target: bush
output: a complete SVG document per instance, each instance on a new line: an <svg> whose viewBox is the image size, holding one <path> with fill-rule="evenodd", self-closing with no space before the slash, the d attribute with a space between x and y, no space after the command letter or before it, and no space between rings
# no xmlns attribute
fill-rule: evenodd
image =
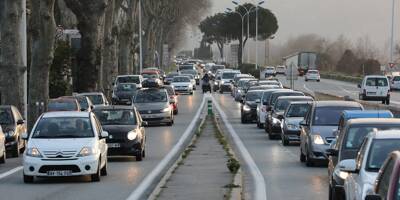
<svg viewBox="0 0 400 200"><path fill-rule="evenodd" d="M234 158L230 158L227 163L227 166L229 170L232 174L236 174L240 167L240 165L239 161L238 161Z"/></svg>
<svg viewBox="0 0 400 200"><path fill-rule="evenodd" d="M361 77L345 75L332 72L320 72L321 78L331 79L343 81L356 83L360 83L361 82L363 78Z"/></svg>
<svg viewBox="0 0 400 200"><path fill-rule="evenodd" d="M259 69L257 69L255 68L255 64L243 63L243 64L239 66L239 71L240 69L241 73L248 74L250 74L257 78L259 78L260 73Z"/></svg>

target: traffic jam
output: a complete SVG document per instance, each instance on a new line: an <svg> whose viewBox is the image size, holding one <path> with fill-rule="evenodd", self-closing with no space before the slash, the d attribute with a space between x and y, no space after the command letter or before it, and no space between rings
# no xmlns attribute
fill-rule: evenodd
<svg viewBox="0 0 400 200"><path fill-rule="evenodd" d="M399 185L400 133L400 119L396 119L390 110L378 109L368 109L357 101L320 100L310 94L285 87L278 78L287 76L288 70L285 66L267 67L260 71L259 79L235 69L230 69L221 64L209 63L192 59L176 59L177 70L167 73L157 68L146 68L140 75L121 75L115 78L113 85L112 99L108 100L104 94L99 92L82 93L51 99L47 106L47 111L38 118L31 131L27 133L26 123L15 106L0 106L0 137L1 163L5 163L11 157L23 156L23 182L32 183L39 178L78 176L88 176L92 182L100 181L101 177L109 174L108 163L109 158L115 156L130 156L139 162L146 158L146 151L153 147L146 145L146 130L161 126L173 126L180 107L180 99L184 96L202 95L206 93L231 97L230 101L240 105L240 123L245 124L253 124L255 129L284 146L298 146L299 150L298 161L309 167L327 167L329 187L329 199L378 199L382 196L398 197ZM366 94L360 94L360 99L366 99L371 92L367 88L385 88L390 84L386 76L365 76L362 86ZM304 69L299 73L305 81L321 81L318 70ZM388 104L390 97L387 90L382 98L373 97Z"/></svg>

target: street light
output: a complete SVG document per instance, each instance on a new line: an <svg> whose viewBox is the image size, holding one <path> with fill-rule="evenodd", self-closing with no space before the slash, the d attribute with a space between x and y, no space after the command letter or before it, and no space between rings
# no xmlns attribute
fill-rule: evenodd
<svg viewBox="0 0 400 200"><path fill-rule="evenodd" d="M139 22L139 49L140 53L139 60L139 67L140 67L139 71L140 75L142 73L143 65L143 58L142 41L142 19L141 8L142 10L141 5L141 0L139 0L139 6L138 4L139 8L138 14Z"/></svg>
<svg viewBox="0 0 400 200"><path fill-rule="evenodd" d="M266 1L262 1L258 2L256 10L256 61L255 66L257 70L258 68L258 7L264 3Z"/></svg>
<svg viewBox="0 0 400 200"><path fill-rule="evenodd" d="M241 18L241 24L242 22L241 28L242 26L241 37L243 41L244 29L244 19L245 15L241 14L240 12L234 11L230 8L226 8L227 11L230 11L225 13L229 14L227 13L231 12L234 13L238 14ZM242 41L241 52L241 59L243 62L243 43Z"/></svg>
<svg viewBox="0 0 400 200"><path fill-rule="evenodd" d="M394 22L395 6L395 0L393 0L392 3L392 9L391 28L390 49L390 63L394 63L393 58L394 51L393 47L394 37Z"/></svg>

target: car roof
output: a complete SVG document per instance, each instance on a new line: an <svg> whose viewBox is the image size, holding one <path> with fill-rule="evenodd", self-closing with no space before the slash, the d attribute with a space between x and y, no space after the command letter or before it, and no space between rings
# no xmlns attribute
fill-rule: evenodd
<svg viewBox="0 0 400 200"><path fill-rule="evenodd" d="M56 111L52 112L47 112L43 114L43 118L61 117L89 117L89 112L70 111Z"/></svg>
<svg viewBox="0 0 400 200"><path fill-rule="evenodd" d="M248 91L247 94L252 93L259 93L265 91L263 90L250 90L252 91Z"/></svg>
<svg viewBox="0 0 400 200"><path fill-rule="evenodd" d="M76 95L103 95L103 93L101 92L87 92L85 93L80 93Z"/></svg>
<svg viewBox="0 0 400 200"><path fill-rule="evenodd" d="M377 130L373 132L372 138L377 139L389 139L396 138L394 139L400 138L400 130Z"/></svg>
<svg viewBox="0 0 400 200"><path fill-rule="evenodd" d="M99 106L95 106L94 110L106 110L104 109L111 110L120 110L122 109L131 110L136 108L134 106L122 105L109 105L107 106L101 105Z"/></svg>
<svg viewBox="0 0 400 200"><path fill-rule="evenodd" d="M124 77L139 77L142 75L118 75L117 78Z"/></svg>
<svg viewBox="0 0 400 200"><path fill-rule="evenodd" d="M305 94L303 92L299 91L297 91L289 89L281 89L283 90L273 92L273 94L280 93L287 93L288 92L292 93Z"/></svg>
<svg viewBox="0 0 400 200"><path fill-rule="evenodd" d="M363 78L388 78L386 76L382 75L368 75Z"/></svg>
<svg viewBox="0 0 400 200"><path fill-rule="evenodd" d="M357 102L353 101L314 101L315 107L320 107L337 106L346 106L355 107L359 107L362 105Z"/></svg>
<svg viewBox="0 0 400 200"><path fill-rule="evenodd" d="M347 121L347 124L351 126L352 125L360 125L377 124L400 124L400 119L396 118L354 118L356 119L351 119Z"/></svg>
<svg viewBox="0 0 400 200"><path fill-rule="evenodd" d="M387 110L346 110L342 112L342 114L343 118L347 119L358 118L393 118L393 115L391 111Z"/></svg>
<svg viewBox="0 0 400 200"><path fill-rule="evenodd" d="M309 99L313 100L313 98L309 96L281 96L276 100L280 99L278 100L285 99L297 99L301 98L305 99Z"/></svg>
<svg viewBox="0 0 400 200"><path fill-rule="evenodd" d="M290 105L305 104L310 104L314 101L292 101L294 102L290 102Z"/></svg>

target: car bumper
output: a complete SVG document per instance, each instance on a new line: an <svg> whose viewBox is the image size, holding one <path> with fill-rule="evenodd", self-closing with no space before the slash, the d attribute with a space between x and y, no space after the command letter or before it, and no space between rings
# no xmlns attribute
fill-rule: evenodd
<svg viewBox="0 0 400 200"><path fill-rule="evenodd" d="M193 91L193 89L191 88L175 88L175 92L178 93L192 93Z"/></svg>
<svg viewBox="0 0 400 200"><path fill-rule="evenodd" d="M326 151L329 147L329 145L325 144L321 145L315 144L311 144L310 146L310 150L309 154L312 159L315 160L327 161L327 155L325 153Z"/></svg>
<svg viewBox="0 0 400 200"><path fill-rule="evenodd" d="M108 156L127 155L134 156L141 152L142 150L142 146L140 142L136 140L132 140L134 141L129 141L121 143L119 142L107 141L108 147Z"/></svg>
<svg viewBox="0 0 400 200"><path fill-rule="evenodd" d="M129 99L113 99L114 104L123 105L131 105L132 103L133 102Z"/></svg>
<svg viewBox="0 0 400 200"><path fill-rule="evenodd" d="M141 114L142 119L148 123L149 124L150 124L168 123L172 121L172 118L169 112L165 112L167 113L153 114Z"/></svg>
<svg viewBox="0 0 400 200"><path fill-rule="evenodd" d="M224 92L230 92L231 90L231 86L229 85L221 85L219 89Z"/></svg>
<svg viewBox="0 0 400 200"><path fill-rule="evenodd" d="M280 135L282 130L281 125L282 124L272 124L271 127L272 131L268 134L275 135Z"/></svg>
<svg viewBox="0 0 400 200"><path fill-rule="evenodd" d="M284 129L282 132L283 134L288 140L293 141L300 141L300 130L292 130Z"/></svg>
<svg viewBox="0 0 400 200"><path fill-rule="evenodd" d="M368 95L363 95L363 99L366 100L376 100L378 101L383 100L387 100L385 99L390 98L390 96L382 96Z"/></svg>
<svg viewBox="0 0 400 200"><path fill-rule="evenodd" d="M248 120L255 121L257 118L257 114L255 109L253 110L252 108L252 110L247 112L243 111L242 112L242 116Z"/></svg>
<svg viewBox="0 0 400 200"><path fill-rule="evenodd" d="M43 158L37 158L31 157L24 155L23 166L23 171L25 175L32 176L41 176L45 177L62 176L66 175L49 175L47 171L72 171L68 176L77 176L95 174L99 165L99 155L91 156L74 158L69 160L65 160L53 159L46 160Z"/></svg>

